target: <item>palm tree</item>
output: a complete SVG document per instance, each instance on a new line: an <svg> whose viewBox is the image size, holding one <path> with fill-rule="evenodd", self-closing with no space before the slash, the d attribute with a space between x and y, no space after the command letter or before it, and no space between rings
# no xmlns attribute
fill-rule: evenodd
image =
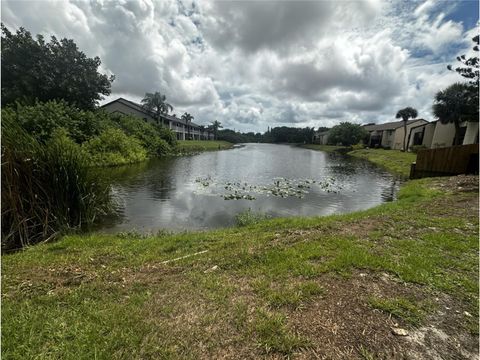
<svg viewBox="0 0 480 360"><path fill-rule="evenodd" d="M460 123L464 121L478 121L479 112L478 103L478 90L476 90L474 86L464 83L455 83L443 90L438 92L435 96L434 104L432 110L435 117L439 119L442 124L454 123L455 127L455 132L454 145L460 145Z"/></svg>
<svg viewBox="0 0 480 360"><path fill-rule="evenodd" d="M195 118L192 115L186 112L181 116L181 119L185 121L187 128L187 132L188 134L187 139L190 140L190 128L189 123Z"/></svg>
<svg viewBox="0 0 480 360"><path fill-rule="evenodd" d="M152 113L155 120L158 124L162 114L168 114L169 111L173 110L173 108L170 104L166 102L166 96L161 94L159 91L154 93L146 93L144 97L141 102L143 107L148 111Z"/></svg>
<svg viewBox="0 0 480 360"><path fill-rule="evenodd" d="M200 132L200 136L202 139L202 135L203 137L206 129L206 127L204 125L199 125Z"/></svg>
<svg viewBox="0 0 480 360"><path fill-rule="evenodd" d="M402 109L397 112L396 117L397 119L401 118L403 120L404 132L403 148L402 151L407 151L406 147L407 127L407 123L410 118L414 119L418 116L417 110L411 107L407 107L403 109Z"/></svg>
<svg viewBox="0 0 480 360"><path fill-rule="evenodd" d="M218 130L218 129L223 128L218 120L216 120L212 122L211 129L213 130L214 134L214 139L217 140Z"/></svg>

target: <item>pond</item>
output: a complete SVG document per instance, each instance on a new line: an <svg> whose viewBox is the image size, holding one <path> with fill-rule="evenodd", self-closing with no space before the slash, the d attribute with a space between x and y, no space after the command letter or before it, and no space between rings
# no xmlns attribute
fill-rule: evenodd
<svg viewBox="0 0 480 360"><path fill-rule="evenodd" d="M287 145L261 144L244 144L233 149L215 152L207 152L192 156L157 159L144 163L108 170L108 174L112 180L112 189L117 205L117 215L103 221L100 230L106 232L132 231L153 232L163 229L174 231L210 229L235 225L235 215L250 209L272 217L313 216L346 213L369 208L394 199L400 183L399 179L364 160Z"/></svg>

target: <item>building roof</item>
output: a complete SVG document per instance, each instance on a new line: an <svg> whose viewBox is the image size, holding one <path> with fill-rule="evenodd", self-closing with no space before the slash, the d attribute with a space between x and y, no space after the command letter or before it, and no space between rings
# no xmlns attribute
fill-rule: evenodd
<svg viewBox="0 0 480 360"><path fill-rule="evenodd" d="M119 98L101 106L101 107L105 107L113 103L118 102L119 102L140 112L142 112L147 115L154 117L154 116L153 112L151 112L145 109L142 105L120 97ZM165 119L171 120L183 125L186 125L186 123L183 119L169 115L165 114L162 114L161 117ZM191 122L187 125L194 127L199 127L201 126L193 122Z"/></svg>
<svg viewBox="0 0 480 360"><path fill-rule="evenodd" d="M394 130L403 126L404 125L403 121L394 121L396 122L391 122L380 124L370 124L364 125L365 130L370 131L379 131L390 130ZM417 122L422 121L427 122L426 120L422 119L415 119L411 120L407 120L407 125L410 125Z"/></svg>

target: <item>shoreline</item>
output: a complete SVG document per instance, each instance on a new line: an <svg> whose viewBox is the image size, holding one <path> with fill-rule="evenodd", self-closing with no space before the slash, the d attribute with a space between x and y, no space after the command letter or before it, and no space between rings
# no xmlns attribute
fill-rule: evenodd
<svg viewBox="0 0 480 360"><path fill-rule="evenodd" d="M388 357L393 351L404 356L421 356L474 357L478 355L478 176L456 176L405 181L396 200L369 209L346 214L317 217L276 218L258 221L251 225L210 230L150 235L131 233L106 234L99 232L64 236L56 242L36 245L19 252L4 255L2 263L3 285L3 323L8 332L4 336L2 353L14 358L27 358L38 354L61 355L68 359L93 356L91 343L100 357L117 353L148 357L212 358L224 357L224 343L233 354L232 358L259 357L309 357L320 354L325 357L342 357L348 351L350 357ZM361 156L389 155L389 159L399 159L386 150L374 150ZM60 321L65 337L52 337ZM58 303L66 304L68 311L58 312ZM389 168L405 166L403 158ZM28 309L34 304L43 304L33 312ZM209 344L207 349L198 345L198 341ZM98 333L106 334L101 341L96 337ZM76 336L70 336L70 325Z"/></svg>
<svg viewBox="0 0 480 360"><path fill-rule="evenodd" d="M300 145L303 148L319 151L323 151L329 153L337 153L367 160L374 164L383 168L395 175L399 175L408 179L410 172L410 164L416 160L416 154L409 152L402 152L399 150L371 149L356 149L353 147L349 147L325 145L307 144L309 145Z"/></svg>
<svg viewBox="0 0 480 360"><path fill-rule="evenodd" d="M330 358L350 349L352 355L370 354L381 357L394 351L401 354L426 356L433 351L451 357L476 356L478 324L478 176L409 180L401 189L398 200L356 213L313 218L271 219L246 227L145 237L94 234L66 236L54 243L36 245L24 251L4 256L2 263L4 340L2 352L16 358L61 353L64 358L90 357L94 348L97 355L107 356L113 353L136 354L140 357L177 357L208 358L223 357L225 345L239 357L285 356L322 354ZM403 329L409 336L396 336L391 329ZM326 327L339 326L335 337ZM209 343L208 349L198 346L198 341ZM33 304L43 304L33 312L29 310ZM65 304L67 311L59 311L58 303ZM63 335L55 338L59 325ZM105 334L100 341L96 336L99 332ZM455 347L452 339L460 341Z"/></svg>

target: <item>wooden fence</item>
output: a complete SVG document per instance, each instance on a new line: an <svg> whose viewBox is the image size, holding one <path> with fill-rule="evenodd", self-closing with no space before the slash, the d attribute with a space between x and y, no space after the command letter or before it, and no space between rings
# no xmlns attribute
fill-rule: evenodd
<svg viewBox="0 0 480 360"><path fill-rule="evenodd" d="M412 163L410 178L417 178L437 176L445 176L463 174L478 174L479 170L479 144L472 144L470 145L462 145L443 148L420 150L417 155L416 163Z"/></svg>

